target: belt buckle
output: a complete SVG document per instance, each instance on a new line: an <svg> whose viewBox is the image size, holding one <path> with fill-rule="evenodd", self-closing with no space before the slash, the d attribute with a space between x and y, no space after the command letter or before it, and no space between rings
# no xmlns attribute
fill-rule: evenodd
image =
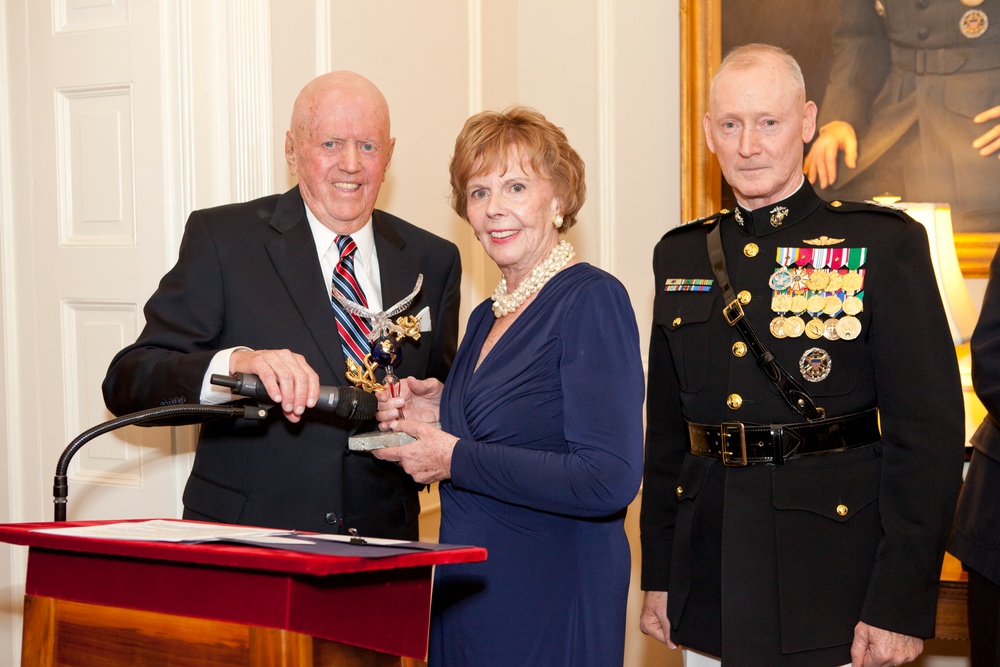
<svg viewBox="0 0 1000 667"><path fill-rule="evenodd" d="M729 326L735 325L744 315L741 304L738 299L735 299L723 308L722 313Z"/></svg>
<svg viewBox="0 0 1000 667"><path fill-rule="evenodd" d="M743 467L747 466L747 456L744 424L740 422L723 422L720 426L720 435L722 455L722 460L725 466L734 467ZM729 452L728 447L730 436L730 429L736 429L739 436L740 450L739 457L734 459Z"/></svg>

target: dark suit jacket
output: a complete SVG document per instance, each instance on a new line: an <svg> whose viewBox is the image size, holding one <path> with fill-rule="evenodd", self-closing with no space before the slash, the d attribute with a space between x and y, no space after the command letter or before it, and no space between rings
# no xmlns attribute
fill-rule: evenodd
<svg viewBox="0 0 1000 667"><path fill-rule="evenodd" d="M105 401L115 415L172 403L197 403L208 364L217 351L238 345L256 349L287 349L303 355L325 385L347 385L343 353L330 300L298 187L287 192L248 202L192 212L188 221L176 265L168 272L145 307L146 326L137 341L114 357L103 386ZM276 408L265 421L213 421L202 426L193 469L184 493L185 517L329 533L356 527L362 535L416 538L419 489L399 467L347 449L347 438L360 424L308 411L299 424L288 423ZM420 272L424 274L423 288L404 314L415 314L428 306L432 328L416 342L406 339L397 375L445 379L456 350L461 268L457 246L378 209L373 214L374 237L380 267L383 304L392 305L410 293Z"/></svg>
<svg viewBox="0 0 1000 667"><path fill-rule="evenodd" d="M806 182L797 193L779 203L752 212L741 209L742 225L730 211L720 217L719 224L732 287L751 296L742 311L770 352L832 418L879 407L882 441L848 451L803 457L783 463L726 468L721 461L691 455L685 420L706 425L733 422L762 425L800 423L805 420L788 406L751 355L733 348L743 337L722 318L724 300L714 276L706 246L707 224L690 224L668 233L655 248L656 291L648 370L646 455L641 523L643 590L666 590L673 640L721 657L724 665L832 665L850 662L849 649L857 621L915 636L932 637L941 560L961 476L964 424L958 366L936 284L923 226L897 211L866 204L824 204ZM773 289L769 285L779 248L811 250L865 249L860 336L852 340L800 337L775 338L771 333ZM811 347L826 350L832 363L827 378L808 383L799 372L802 357ZM709 291L668 291L668 279L713 280ZM771 210L786 207L789 215L777 226L770 225ZM741 396L743 404L729 408L733 394ZM827 246L808 244L824 237L830 240Z"/></svg>
<svg viewBox="0 0 1000 667"><path fill-rule="evenodd" d="M973 334L971 345L973 382L976 393L988 411L988 415L977 430L972 439L974 451L960 496L949 550L969 568L981 574L995 584L1000 585L1000 422L1000 302L1000 252L992 260L989 280L979 320Z"/></svg>

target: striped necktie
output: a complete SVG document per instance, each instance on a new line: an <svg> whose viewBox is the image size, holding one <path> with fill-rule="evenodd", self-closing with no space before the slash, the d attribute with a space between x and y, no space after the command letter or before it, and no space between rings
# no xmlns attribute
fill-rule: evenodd
<svg viewBox="0 0 1000 667"><path fill-rule="evenodd" d="M352 359L360 366L364 367L363 360L371 348L366 336L371 330L369 323L364 318L348 313L334 297L332 301L345 357ZM338 236L336 240L340 255L339 261L334 269L332 285L348 300L367 308L367 301L355 276L353 255L357 249L357 245L350 236Z"/></svg>

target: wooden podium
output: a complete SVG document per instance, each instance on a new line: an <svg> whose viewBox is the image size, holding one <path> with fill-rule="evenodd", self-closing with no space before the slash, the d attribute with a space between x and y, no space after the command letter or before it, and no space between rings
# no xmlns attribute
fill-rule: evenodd
<svg viewBox="0 0 1000 667"><path fill-rule="evenodd" d="M403 656L422 660L426 654L433 566L485 560L484 548L461 547L378 558L331 556L221 543L192 544L96 539L37 533L33 529L116 523L123 521L20 524L0 524L0 542L30 546L25 594L22 666L156 665L189 666L239 665L296 667L309 665L368 666L399 665Z"/></svg>

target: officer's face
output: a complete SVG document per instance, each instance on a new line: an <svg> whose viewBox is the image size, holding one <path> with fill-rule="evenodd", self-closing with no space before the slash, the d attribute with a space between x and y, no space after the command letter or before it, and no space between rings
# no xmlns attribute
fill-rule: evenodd
<svg viewBox="0 0 1000 667"><path fill-rule="evenodd" d="M783 64L774 58L763 56L759 63L748 69L726 68L716 80L711 95L709 110L703 121L708 147L718 158L724 177L734 191L737 201L749 210L764 207L791 195L801 184L804 144L811 139L815 130L816 108L814 103L804 101L802 93L795 89Z"/></svg>

